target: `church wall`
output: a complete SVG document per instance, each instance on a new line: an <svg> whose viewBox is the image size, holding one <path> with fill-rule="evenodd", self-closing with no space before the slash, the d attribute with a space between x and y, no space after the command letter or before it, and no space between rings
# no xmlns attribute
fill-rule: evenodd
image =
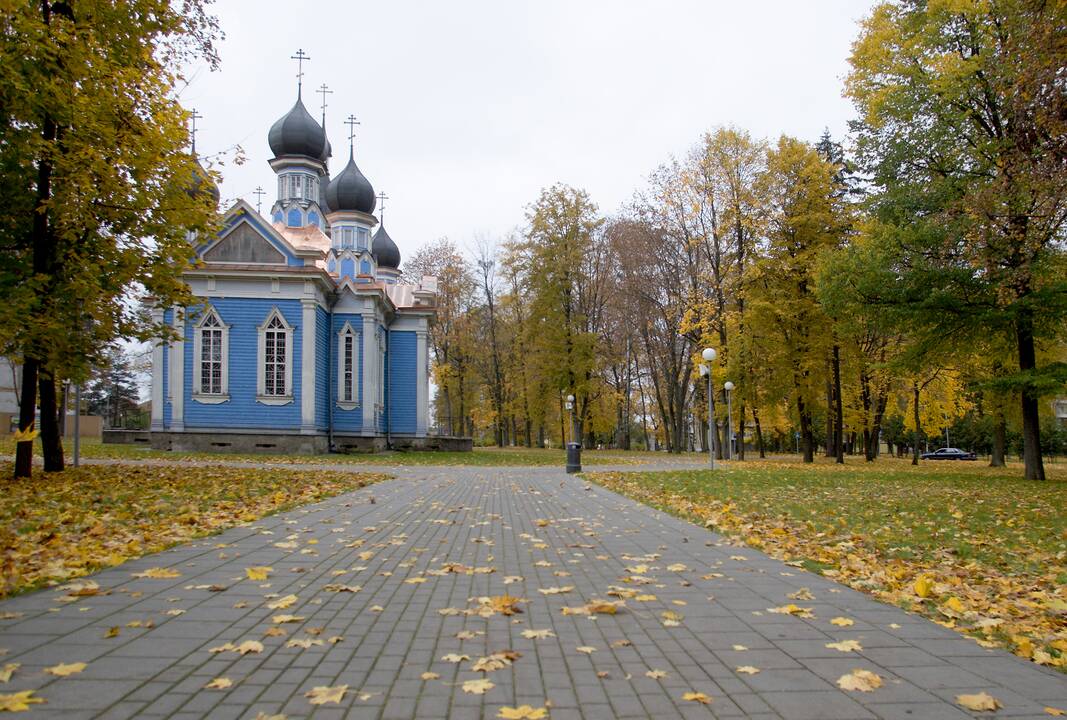
<svg viewBox="0 0 1067 720"><path fill-rule="evenodd" d="M302 309L300 300L239 298L219 298L209 299L223 322L229 326L229 345L228 374L229 400L219 404L203 404L192 399L193 369L193 335L195 322L186 323L184 378L185 405L184 420L187 428L264 428L299 431L301 424L301 403ZM289 357L292 363L293 401L284 405L266 405L256 401L258 374L257 360L259 327L276 306L292 329L293 348Z"/></svg>
<svg viewBox="0 0 1067 720"><path fill-rule="evenodd" d="M411 331L390 331L389 336L389 351L388 356L389 368L387 389L390 410L389 425L391 433L416 433L417 401L417 340L416 333Z"/></svg>
<svg viewBox="0 0 1067 720"><path fill-rule="evenodd" d="M335 312L333 317L334 321L332 332L330 333L331 353L333 360L330 365L331 390L329 402L333 404L333 423L335 432L355 432L363 428L364 378L363 365L364 365L362 336L363 320L360 314ZM344 328L348 322L355 332L357 390L358 406L352 409L344 409L338 406L337 401L339 379L337 358L340 352L339 334Z"/></svg>

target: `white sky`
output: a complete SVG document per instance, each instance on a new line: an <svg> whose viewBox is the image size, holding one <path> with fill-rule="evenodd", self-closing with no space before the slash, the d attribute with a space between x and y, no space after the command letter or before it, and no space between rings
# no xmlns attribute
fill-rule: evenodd
<svg viewBox="0 0 1067 720"><path fill-rule="evenodd" d="M626 1L556 0L277 2L273 0L221 0L214 7L227 38L220 44L221 71L190 70L191 84L180 95L184 106L200 111L198 150L206 157L240 143L249 162L222 168L224 205L241 196L255 206L254 188L262 185L264 213L275 199L276 187L266 137L272 123L290 109L296 97L296 62L288 58L300 47L312 58L305 64L304 101L313 117L321 117L318 85L328 84L327 131L334 149L333 174L347 162L346 116L358 116L356 160L377 191L386 191L387 226L406 259L423 243L445 235L466 248L477 234L498 240L523 223L525 208L543 188L559 181L586 189L604 212L614 212L658 165L686 151L710 128L731 123L767 139L786 133L814 142L826 126L840 139L853 112L841 94L851 44L873 0Z"/></svg>

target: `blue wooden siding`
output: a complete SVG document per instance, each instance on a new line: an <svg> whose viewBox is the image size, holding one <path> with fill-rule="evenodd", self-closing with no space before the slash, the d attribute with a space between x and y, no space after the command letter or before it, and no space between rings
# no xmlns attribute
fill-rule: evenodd
<svg viewBox="0 0 1067 720"><path fill-rule="evenodd" d="M322 307L316 307L316 329L315 333L316 343L316 384L315 388L316 398L315 425L318 429L325 431L328 425L329 393L329 314Z"/></svg>
<svg viewBox="0 0 1067 720"><path fill-rule="evenodd" d="M388 368L386 389L389 408L389 428L392 433L412 433L416 432L417 406L417 342L416 333L412 331L389 331L387 363Z"/></svg>
<svg viewBox="0 0 1067 720"><path fill-rule="evenodd" d="M333 406L333 422L335 432L347 432L362 430L363 400L363 354L362 331L362 316L357 314L335 313L333 327L330 337L333 360L330 364L330 384L329 401ZM338 388L341 380L338 376L338 360L341 350L339 336L346 323L350 324L354 332L355 353L357 380L357 397L360 404L354 409L346 410L337 406Z"/></svg>
<svg viewBox="0 0 1067 720"><path fill-rule="evenodd" d="M301 336L302 308L299 300L281 300L238 298L215 298L210 301L224 324L229 325L228 381L229 401L218 404L203 404L192 400L194 320L186 324L186 333L184 373L185 397L184 422L187 427L248 428L264 428L299 431L301 423ZM292 364L293 401L285 405L274 406L256 403L257 382L258 328L276 306L293 330Z"/></svg>

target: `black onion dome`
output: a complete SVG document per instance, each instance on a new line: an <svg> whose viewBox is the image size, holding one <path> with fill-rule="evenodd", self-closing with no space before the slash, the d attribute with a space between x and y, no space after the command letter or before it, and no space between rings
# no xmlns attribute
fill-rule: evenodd
<svg viewBox="0 0 1067 720"><path fill-rule="evenodd" d="M304 156L316 159L322 159L327 151L327 142L324 130L307 111L299 97L292 109L272 126L268 135L269 146L276 157L291 155Z"/></svg>
<svg viewBox="0 0 1067 720"><path fill-rule="evenodd" d="M332 146L327 136L325 140L325 145L323 149L322 153L319 159L325 163L332 155Z"/></svg>
<svg viewBox="0 0 1067 720"><path fill-rule="evenodd" d="M398 269L401 261L400 251L395 243L382 225L375 234L372 241L372 253L375 257L379 266L387 268Z"/></svg>
<svg viewBox="0 0 1067 720"><path fill-rule="evenodd" d="M189 183L186 188L186 193L191 197L196 198L205 192L211 196L217 205L220 199L220 191L209 173L203 167L197 158L193 157L192 159L194 166Z"/></svg>
<svg viewBox="0 0 1067 720"><path fill-rule="evenodd" d="M368 214L372 213L376 205L376 198L372 185L359 169L351 153L348 163L342 171L330 181L326 189L325 198L331 211L356 211Z"/></svg>

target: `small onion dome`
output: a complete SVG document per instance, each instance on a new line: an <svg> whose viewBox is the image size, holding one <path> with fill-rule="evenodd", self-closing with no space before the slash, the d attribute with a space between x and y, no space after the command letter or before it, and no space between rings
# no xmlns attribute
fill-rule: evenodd
<svg viewBox="0 0 1067 720"><path fill-rule="evenodd" d="M372 242L372 253L375 257L379 267L398 269L401 261L400 251L382 224L373 237Z"/></svg>
<svg viewBox="0 0 1067 720"><path fill-rule="evenodd" d="M325 198L331 211L356 211L368 214L372 213L376 205L376 198L373 188L368 179L364 176L355 163L353 155L351 153L348 163L342 171L330 181L326 189Z"/></svg>
<svg viewBox="0 0 1067 720"><path fill-rule="evenodd" d="M299 97L292 109L272 126L268 135L269 146L276 157L296 155L321 160L327 151L327 142L324 130L310 115Z"/></svg>
<svg viewBox="0 0 1067 720"><path fill-rule="evenodd" d="M203 167L197 158L193 157L192 161L194 165L190 181L186 188L186 193L191 197L195 199L205 192L213 198L216 204L220 201L220 193L218 188L211 176Z"/></svg>

